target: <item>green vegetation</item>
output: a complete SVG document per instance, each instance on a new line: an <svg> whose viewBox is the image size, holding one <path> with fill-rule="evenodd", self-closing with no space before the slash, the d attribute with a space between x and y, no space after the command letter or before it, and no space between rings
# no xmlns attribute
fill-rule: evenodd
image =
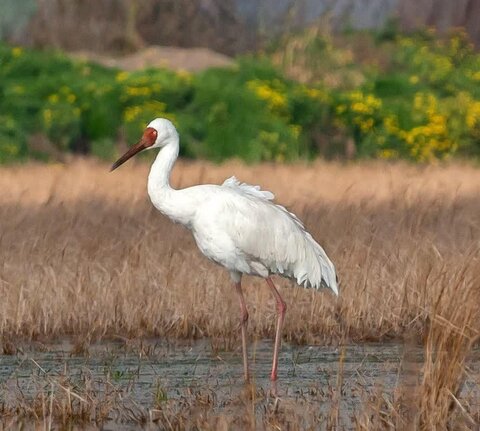
<svg viewBox="0 0 480 431"><path fill-rule="evenodd" d="M476 52L464 33L460 31L442 39L431 30L409 36L393 34L389 32L374 34L357 32L335 40L315 28L278 44L271 54L273 61L291 77L311 85L324 87L330 112L323 132L339 141L353 139L358 155L367 157L404 158L416 161L430 161L455 155L470 156L480 154L480 55Z"/></svg>
<svg viewBox="0 0 480 431"><path fill-rule="evenodd" d="M190 157L201 157L218 161L236 156L251 162L265 160L281 161L317 155L345 155L348 142L358 157L403 158L423 162L455 156L480 156L480 58L462 32L443 39L430 32L407 37L390 33L345 35L338 41L314 29L279 42L265 54L238 60L235 67L228 69L212 69L196 75L157 69L129 73L71 59L60 53L29 51L18 47L0 46L0 163L32 157L46 157L51 151L33 146L31 137L41 135L55 152L70 151L88 153L107 159L114 157L117 140L134 143L148 121L157 116L164 116L174 120L181 134L183 154Z"/></svg>

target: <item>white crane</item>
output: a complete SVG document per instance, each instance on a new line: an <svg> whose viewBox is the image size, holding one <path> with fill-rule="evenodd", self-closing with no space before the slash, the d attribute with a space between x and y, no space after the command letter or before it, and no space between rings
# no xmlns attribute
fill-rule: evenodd
<svg viewBox="0 0 480 431"><path fill-rule="evenodd" d="M151 168L148 178L148 193L154 206L173 221L182 224L191 230L199 248L205 256L228 269L240 302L242 345L245 381L249 380L246 336L248 313L241 287L241 278L243 274L255 275L265 278L276 301L278 313L271 379L274 384L277 379L277 369L282 327L286 311L286 305L270 277L275 274L294 279L300 285L317 289L328 287L338 296L335 268L323 249L304 228L300 220L282 206L273 203L274 195L255 186L241 183L233 176L220 185L199 185L179 190L171 188L169 181L171 171L179 152L179 136L174 126L169 120L158 118L149 123L141 139L113 164L112 171L136 154L145 149L161 148Z"/></svg>

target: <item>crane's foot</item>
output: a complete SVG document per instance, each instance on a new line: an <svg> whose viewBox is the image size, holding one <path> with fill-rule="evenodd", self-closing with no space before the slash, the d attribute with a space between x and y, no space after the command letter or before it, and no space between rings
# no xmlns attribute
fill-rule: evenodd
<svg viewBox="0 0 480 431"><path fill-rule="evenodd" d="M281 398L280 398L276 381L272 381L271 384L269 392L267 394L267 404L272 413L276 413L278 410L280 404Z"/></svg>
<svg viewBox="0 0 480 431"><path fill-rule="evenodd" d="M278 398L278 389L277 380L272 380L271 382L270 391L270 395L275 398Z"/></svg>

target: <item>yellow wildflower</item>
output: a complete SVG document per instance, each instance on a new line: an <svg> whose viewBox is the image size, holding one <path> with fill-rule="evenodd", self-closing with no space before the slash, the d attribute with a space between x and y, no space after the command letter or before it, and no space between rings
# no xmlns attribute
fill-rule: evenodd
<svg viewBox="0 0 480 431"><path fill-rule="evenodd" d="M367 118L367 119L361 122L360 124L360 128L362 131L363 132L367 132L371 130L373 128L374 122L373 118Z"/></svg>
<svg viewBox="0 0 480 431"><path fill-rule="evenodd" d="M115 78L117 82L122 82L128 79L129 75L129 73L125 71L122 71L117 73Z"/></svg>
<svg viewBox="0 0 480 431"><path fill-rule="evenodd" d="M19 85L15 85L12 87L12 91L16 94L24 94L25 92L25 88L23 86Z"/></svg>
<svg viewBox="0 0 480 431"><path fill-rule="evenodd" d="M466 124L469 129L473 129L477 124L480 125L480 103L479 101L475 101L468 104L467 111L465 119Z"/></svg>
<svg viewBox="0 0 480 431"><path fill-rule="evenodd" d="M384 159L388 160L389 159L394 159L399 157L397 156L399 156L397 151L392 149L384 149L378 152L378 157Z"/></svg>
<svg viewBox="0 0 480 431"><path fill-rule="evenodd" d="M1 147L1 151L5 154L7 154L11 156L16 156L19 152L19 148L14 144L10 143L2 143Z"/></svg>
<svg viewBox="0 0 480 431"><path fill-rule="evenodd" d="M129 123L134 121L140 113L142 109L138 106L133 106L131 107L127 107L124 112L123 114L123 118L125 122Z"/></svg>
<svg viewBox="0 0 480 431"><path fill-rule="evenodd" d="M179 69L177 72L177 76L181 79L188 83L192 81L192 74L186 70L184 69Z"/></svg>
<svg viewBox="0 0 480 431"><path fill-rule="evenodd" d="M302 129L300 125L292 124L288 126L290 127L289 128L292 133L296 140L300 136Z"/></svg>
<svg viewBox="0 0 480 431"><path fill-rule="evenodd" d="M359 91L354 91L349 94L349 98L352 102L351 109L354 112L362 114L373 114L375 110L381 107L382 101L371 94L365 95Z"/></svg>
<svg viewBox="0 0 480 431"><path fill-rule="evenodd" d="M321 101L322 102L327 102L329 101L329 97L327 93L316 88L311 88L305 87L304 90L308 97L312 99Z"/></svg>
<svg viewBox="0 0 480 431"><path fill-rule="evenodd" d="M59 102L59 98L58 94L52 94L48 97L48 101L52 104L55 104Z"/></svg>
<svg viewBox="0 0 480 431"><path fill-rule="evenodd" d="M143 87L127 87L126 90L127 95L132 96L150 96L152 92L150 88L145 86Z"/></svg>
<svg viewBox="0 0 480 431"><path fill-rule="evenodd" d="M23 48L19 47L14 47L12 50L12 54L14 58L16 58L20 57L23 53Z"/></svg>
<svg viewBox="0 0 480 431"><path fill-rule="evenodd" d="M42 115L43 113L43 118L44 122L48 129L51 126L52 122L52 110L48 109L44 109Z"/></svg>
<svg viewBox="0 0 480 431"><path fill-rule="evenodd" d="M384 126L387 131L392 134L396 134L398 131L398 125L397 118L393 116L390 115L384 118Z"/></svg>
<svg viewBox="0 0 480 431"><path fill-rule="evenodd" d="M280 111L284 109L287 105L287 101L286 96L275 89L271 87L266 83L256 80L251 81L247 82L247 87L255 93L257 97L267 102L269 108L273 111Z"/></svg>
<svg viewBox="0 0 480 431"><path fill-rule="evenodd" d="M359 102L354 102L351 107L354 112L361 113L368 113L370 112L369 108L365 103Z"/></svg>

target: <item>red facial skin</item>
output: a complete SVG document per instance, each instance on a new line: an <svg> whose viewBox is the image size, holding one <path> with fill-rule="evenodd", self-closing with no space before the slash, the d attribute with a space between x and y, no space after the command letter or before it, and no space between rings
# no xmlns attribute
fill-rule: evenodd
<svg viewBox="0 0 480 431"><path fill-rule="evenodd" d="M147 127L144 132L139 142L133 146L122 156L112 165L111 170L112 171L124 163L129 159L139 152L154 145L156 141L158 135L157 131L153 128Z"/></svg>

